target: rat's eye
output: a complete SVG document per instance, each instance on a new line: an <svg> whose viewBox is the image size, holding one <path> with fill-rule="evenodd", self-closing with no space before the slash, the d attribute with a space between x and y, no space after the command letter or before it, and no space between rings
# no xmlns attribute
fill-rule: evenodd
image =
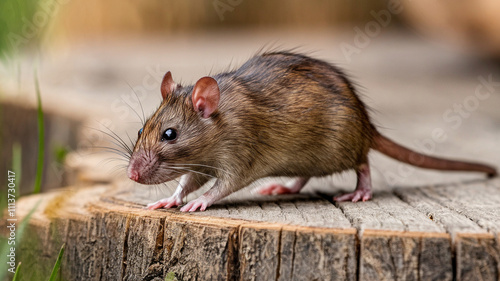
<svg viewBox="0 0 500 281"><path fill-rule="evenodd" d="M177 135L177 133L175 129L171 128L167 129L166 129L162 136L162 141L171 141L176 139Z"/></svg>
<svg viewBox="0 0 500 281"><path fill-rule="evenodd" d="M138 137L140 137L143 131L143 128L141 128L138 132Z"/></svg>

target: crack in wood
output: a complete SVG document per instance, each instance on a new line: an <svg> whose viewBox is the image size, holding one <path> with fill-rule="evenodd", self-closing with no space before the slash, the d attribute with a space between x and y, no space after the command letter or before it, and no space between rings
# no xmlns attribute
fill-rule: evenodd
<svg viewBox="0 0 500 281"><path fill-rule="evenodd" d="M295 261L296 245L297 235L297 231L294 231L294 237L292 249L293 249L292 256L291 264L291 268L290 273L291 275L289 280L293 280L294 275Z"/></svg>
<svg viewBox="0 0 500 281"><path fill-rule="evenodd" d="M277 250L278 248L277 255L277 262L276 275L275 280L278 281L280 276L282 252L282 235L283 229L282 227L279 229L278 244Z"/></svg>
<svg viewBox="0 0 500 281"><path fill-rule="evenodd" d="M355 249L356 263L356 267L355 276L356 280L360 280L360 276L361 258L361 240L359 232L355 236ZM344 262L346 267L348 267L348 257L347 246L345 249L346 253L345 254L345 260Z"/></svg>
<svg viewBox="0 0 500 281"><path fill-rule="evenodd" d="M128 244L128 240L130 224L130 218L131 217L127 216L125 228L125 237L123 247L123 252L122 269L122 273L121 277L124 278L125 276L127 265Z"/></svg>
<svg viewBox="0 0 500 281"><path fill-rule="evenodd" d="M240 224L229 234L227 246L228 247L227 252L228 261L227 272L228 280L240 280L240 273L239 250L239 242L241 229L242 225Z"/></svg>

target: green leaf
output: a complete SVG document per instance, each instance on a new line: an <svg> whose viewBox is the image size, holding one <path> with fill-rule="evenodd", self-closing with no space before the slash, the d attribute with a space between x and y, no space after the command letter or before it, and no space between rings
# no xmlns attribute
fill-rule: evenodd
<svg viewBox="0 0 500 281"><path fill-rule="evenodd" d="M68 148L65 147L61 145L54 145L53 149L53 153L55 160L58 165L63 165L65 161L67 154L69 153Z"/></svg>
<svg viewBox="0 0 500 281"><path fill-rule="evenodd" d="M17 267L14 275L12 281L17 281L19 277L19 273L21 265L21 263L20 261Z"/></svg>
<svg viewBox="0 0 500 281"><path fill-rule="evenodd" d="M55 281L59 271L61 264L62 259L64 252L65 244L63 244L61 248L57 259L55 264L54 265L52 272L50 276L49 281Z"/></svg>
<svg viewBox="0 0 500 281"><path fill-rule="evenodd" d="M35 180L34 193L39 193L41 189L41 185L43 173L44 157L45 150L44 141L44 118L42 108L41 97L39 85L36 70L35 68L34 78L35 82L35 86L37 97L37 108L38 130L38 153L37 164L36 175Z"/></svg>

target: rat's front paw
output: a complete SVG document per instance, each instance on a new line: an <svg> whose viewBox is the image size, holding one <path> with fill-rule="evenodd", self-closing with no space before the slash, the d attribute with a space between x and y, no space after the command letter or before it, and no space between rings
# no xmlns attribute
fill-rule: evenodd
<svg viewBox="0 0 500 281"><path fill-rule="evenodd" d="M200 197L196 199L191 201L181 208L180 211L185 212L193 212L197 210L199 208L200 211L203 211L213 203L210 199L204 196L200 196Z"/></svg>
<svg viewBox="0 0 500 281"><path fill-rule="evenodd" d="M146 208L150 210L153 210L161 208L170 208L180 206L182 203L182 199L175 195L172 196L167 198L164 198L160 200L153 203L148 204Z"/></svg>

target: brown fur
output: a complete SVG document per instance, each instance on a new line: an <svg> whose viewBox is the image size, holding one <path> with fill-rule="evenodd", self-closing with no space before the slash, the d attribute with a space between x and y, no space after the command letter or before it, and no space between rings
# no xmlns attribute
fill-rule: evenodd
<svg viewBox="0 0 500 281"><path fill-rule="evenodd" d="M134 151L143 150L158 153L160 159L169 163L202 164L218 168L202 170L218 178L225 178L235 174L247 184L259 178L270 176L324 176L354 168L364 162L372 141L373 130L363 104L354 93L351 84L341 72L330 64L301 55L284 53L268 53L254 57L237 70L214 76L219 85L221 94L219 108L210 119L203 119L194 111L190 96L193 86L179 87L163 101L159 108L145 124L143 136L137 141ZM177 128L179 135L177 142L166 145L159 141L164 130L172 127ZM168 180L159 173L151 173L144 183L159 183Z"/></svg>

